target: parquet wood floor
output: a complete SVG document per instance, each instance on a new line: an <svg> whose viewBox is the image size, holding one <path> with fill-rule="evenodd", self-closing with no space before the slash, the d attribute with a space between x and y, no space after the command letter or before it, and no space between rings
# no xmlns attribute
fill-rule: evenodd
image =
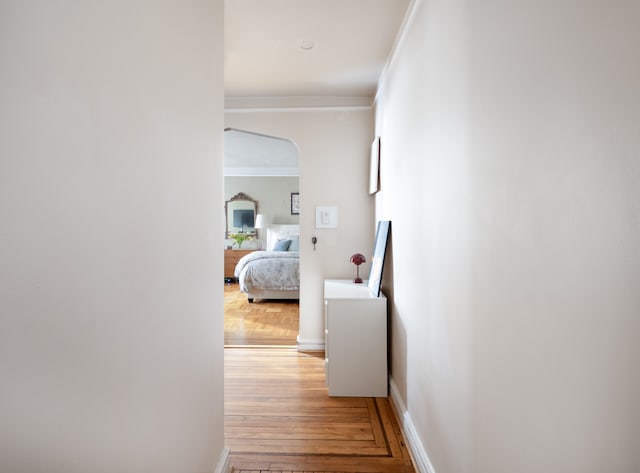
<svg viewBox="0 0 640 473"><path fill-rule="evenodd" d="M299 328L299 302L292 300L271 300L267 301L257 300L253 303L249 303L245 294L241 293L237 283L225 284L224 300L225 346L269 345L288 346L295 346Z"/></svg>
<svg viewBox="0 0 640 473"><path fill-rule="evenodd" d="M411 473L415 471L388 398L374 398L329 397L325 384L323 353L309 354L302 353L291 347L252 348L228 347L225 351L225 444L231 450L230 458L233 471L238 473L259 472L322 472Z"/></svg>

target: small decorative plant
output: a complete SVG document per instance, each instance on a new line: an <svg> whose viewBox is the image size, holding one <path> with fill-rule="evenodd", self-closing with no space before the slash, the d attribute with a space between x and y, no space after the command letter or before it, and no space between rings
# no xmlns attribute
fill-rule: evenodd
<svg viewBox="0 0 640 473"><path fill-rule="evenodd" d="M253 235L248 233L244 233L240 232L241 233L233 233L229 234L229 238L234 240L234 244L237 244L239 249L242 247L242 243L248 240L249 240L253 239Z"/></svg>

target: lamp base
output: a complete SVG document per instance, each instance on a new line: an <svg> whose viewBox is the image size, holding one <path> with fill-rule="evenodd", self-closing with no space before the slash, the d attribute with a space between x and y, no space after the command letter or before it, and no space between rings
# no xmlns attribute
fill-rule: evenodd
<svg viewBox="0 0 640 473"><path fill-rule="evenodd" d="M363 280L360 278L358 277L354 279L353 282L357 284L362 283L363 283Z"/></svg>

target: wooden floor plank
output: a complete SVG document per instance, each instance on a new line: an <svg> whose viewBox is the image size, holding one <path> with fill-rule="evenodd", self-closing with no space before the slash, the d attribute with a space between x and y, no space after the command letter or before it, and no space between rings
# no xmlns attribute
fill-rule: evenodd
<svg viewBox="0 0 640 473"><path fill-rule="evenodd" d="M299 302L294 300L270 301L264 301L260 300L253 303L248 302L246 294L240 292L238 283L225 284L224 293L224 309L225 345L244 346L264 345L279 346L290 346L295 345L299 329Z"/></svg>
<svg viewBox="0 0 640 473"><path fill-rule="evenodd" d="M353 398L328 396L325 380L323 352L302 354L294 348L298 331L298 302L284 301L248 303L244 294L240 293L237 284L227 284L225 290L225 444L231 449L230 460L233 473L416 473L388 398Z"/></svg>
<svg viewBox="0 0 640 473"><path fill-rule="evenodd" d="M276 472L280 471L321 472L406 473L414 471L409 455L387 398L367 398L329 397L325 384L323 355L302 353L292 348L225 348L225 442L231 451L230 460L235 472L246 471Z"/></svg>

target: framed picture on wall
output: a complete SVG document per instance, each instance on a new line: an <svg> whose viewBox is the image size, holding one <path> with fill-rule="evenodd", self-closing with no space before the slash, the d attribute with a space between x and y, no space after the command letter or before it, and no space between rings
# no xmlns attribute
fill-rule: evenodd
<svg viewBox="0 0 640 473"><path fill-rule="evenodd" d="M300 213L300 198L299 193L295 192L296 193L291 193L291 215L299 215Z"/></svg>
<svg viewBox="0 0 640 473"><path fill-rule="evenodd" d="M380 137L376 137L373 142L371 146L370 167L369 192L370 194L374 194L380 190L380 179L379 175L380 155Z"/></svg>

